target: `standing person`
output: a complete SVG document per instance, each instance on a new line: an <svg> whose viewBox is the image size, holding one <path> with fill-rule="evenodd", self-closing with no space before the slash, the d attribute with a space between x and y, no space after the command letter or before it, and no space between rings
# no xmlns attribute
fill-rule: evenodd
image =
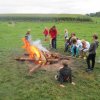
<svg viewBox="0 0 100 100"><path fill-rule="evenodd" d="M31 35L31 29L28 29L26 34L25 37L27 41L31 44L32 40Z"/></svg>
<svg viewBox="0 0 100 100"><path fill-rule="evenodd" d="M78 37L77 40L77 46L79 50L79 57L81 55L82 45L82 43L80 39Z"/></svg>
<svg viewBox="0 0 100 100"><path fill-rule="evenodd" d="M90 43L88 41L82 40L82 44L81 57L85 59L86 59L87 55L88 52L90 47Z"/></svg>
<svg viewBox="0 0 100 100"><path fill-rule="evenodd" d="M47 41L47 37L49 33L48 28L46 26L43 32L43 33L45 37L45 41Z"/></svg>
<svg viewBox="0 0 100 100"><path fill-rule="evenodd" d="M87 71L90 71L94 69L95 64L96 50L98 47L99 46L98 37L95 33L93 36L93 43L91 43L89 50L89 54L87 58L87 63L88 67ZM92 65L90 65L90 61L92 61Z"/></svg>
<svg viewBox="0 0 100 100"><path fill-rule="evenodd" d="M71 54L73 58L74 56L77 57L79 56L79 49L77 43L77 39L75 38L73 38L72 43L71 50Z"/></svg>
<svg viewBox="0 0 100 100"><path fill-rule="evenodd" d="M76 34L75 33L71 33L71 35L67 41L66 40L65 47L65 52L67 52L69 50L71 52L70 48L71 49L73 39L76 39Z"/></svg>
<svg viewBox="0 0 100 100"><path fill-rule="evenodd" d="M65 44L65 48L64 52L67 52L68 48L67 44L69 39L68 36L68 31L69 30L65 29L64 34Z"/></svg>
<svg viewBox="0 0 100 100"><path fill-rule="evenodd" d="M68 39L68 30L66 28L64 34L65 41L69 40Z"/></svg>
<svg viewBox="0 0 100 100"><path fill-rule="evenodd" d="M76 39L77 39L77 38L75 33L71 33L71 42Z"/></svg>
<svg viewBox="0 0 100 100"><path fill-rule="evenodd" d="M57 32L56 26L54 26L49 30L49 34L51 37L51 44L52 48L56 49L56 44Z"/></svg>

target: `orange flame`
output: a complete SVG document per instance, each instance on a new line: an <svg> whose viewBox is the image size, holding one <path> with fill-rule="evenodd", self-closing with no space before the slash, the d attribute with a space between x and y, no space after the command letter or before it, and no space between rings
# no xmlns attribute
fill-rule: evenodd
<svg viewBox="0 0 100 100"><path fill-rule="evenodd" d="M29 57L32 59L39 60L41 56L39 49L35 46L31 45L30 44L25 38L22 38L23 42L24 42L24 46L21 46L26 49L26 50L29 54Z"/></svg>

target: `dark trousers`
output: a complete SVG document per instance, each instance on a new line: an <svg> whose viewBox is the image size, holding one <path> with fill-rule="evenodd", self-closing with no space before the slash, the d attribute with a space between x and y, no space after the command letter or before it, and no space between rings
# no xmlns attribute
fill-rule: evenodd
<svg viewBox="0 0 100 100"><path fill-rule="evenodd" d="M52 43L52 48L56 49L56 38L52 39L51 43L52 41L51 45Z"/></svg>
<svg viewBox="0 0 100 100"><path fill-rule="evenodd" d="M66 42L65 45L65 52L67 52L69 48L69 43Z"/></svg>
<svg viewBox="0 0 100 100"><path fill-rule="evenodd" d="M87 58L87 61L88 69L94 69L95 61L96 54L89 54ZM90 65L90 61L92 61L92 66Z"/></svg>
<svg viewBox="0 0 100 100"><path fill-rule="evenodd" d="M64 82L68 82L71 83L72 81L72 76L71 75L67 76L60 75L58 76L58 80L62 85Z"/></svg>

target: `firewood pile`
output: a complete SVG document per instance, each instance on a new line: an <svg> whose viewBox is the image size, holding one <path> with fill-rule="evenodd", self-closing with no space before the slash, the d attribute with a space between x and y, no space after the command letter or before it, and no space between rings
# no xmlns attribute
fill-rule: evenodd
<svg viewBox="0 0 100 100"><path fill-rule="evenodd" d="M29 67L29 72L30 74L39 68L46 66L46 65L59 64L59 62L64 61L64 60L69 61L70 59L70 57L65 56L60 54L60 53L53 52L46 50L41 49L40 47L45 48L41 45L39 48L38 46L33 44L33 46L26 38L22 38L22 40L24 44L25 45L21 47L25 49L27 53L20 57L16 57L15 60L23 62L23 61L32 62L33 62L33 63L32 67ZM40 44L41 43L37 44L40 45Z"/></svg>
<svg viewBox="0 0 100 100"><path fill-rule="evenodd" d="M57 63L62 60L70 60L71 58L69 55L68 57L60 54L61 53L57 53L51 52L53 53L49 53L49 57L47 54L45 54L46 62L45 64L53 64ZM35 59L30 59L28 54L25 54L21 57L14 58L16 59L14 60L21 61L27 61L36 62Z"/></svg>
<svg viewBox="0 0 100 100"><path fill-rule="evenodd" d="M24 54L22 57L18 57L14 59L21 62L27 61L31 64L28 64L29 69L28 67L29 71L29 75L32 75L32 73L41 68L41 69L48 70L53 70L60 69L58 68L62 66L62 62L70 63L71 59L71 57L70 56L66 56L59 54L61 53L50 52L48 53L42 53L42 58L41 56L42 60L40 58L41 62L40 60L41 63L38 63L40 62L35 59L31 59L29 56L29 54ZM33 63L30 63L31 62Z"/></svg>

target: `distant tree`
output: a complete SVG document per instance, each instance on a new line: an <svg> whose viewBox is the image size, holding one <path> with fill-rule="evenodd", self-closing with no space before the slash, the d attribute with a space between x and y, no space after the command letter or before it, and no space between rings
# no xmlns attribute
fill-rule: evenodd
<svg viewBox="0 0 100 100"><path fill-rule="evenodd" d="M98 12L94 13L86 14L87 16L96 17L100 17L100 12Z"/></svg>

